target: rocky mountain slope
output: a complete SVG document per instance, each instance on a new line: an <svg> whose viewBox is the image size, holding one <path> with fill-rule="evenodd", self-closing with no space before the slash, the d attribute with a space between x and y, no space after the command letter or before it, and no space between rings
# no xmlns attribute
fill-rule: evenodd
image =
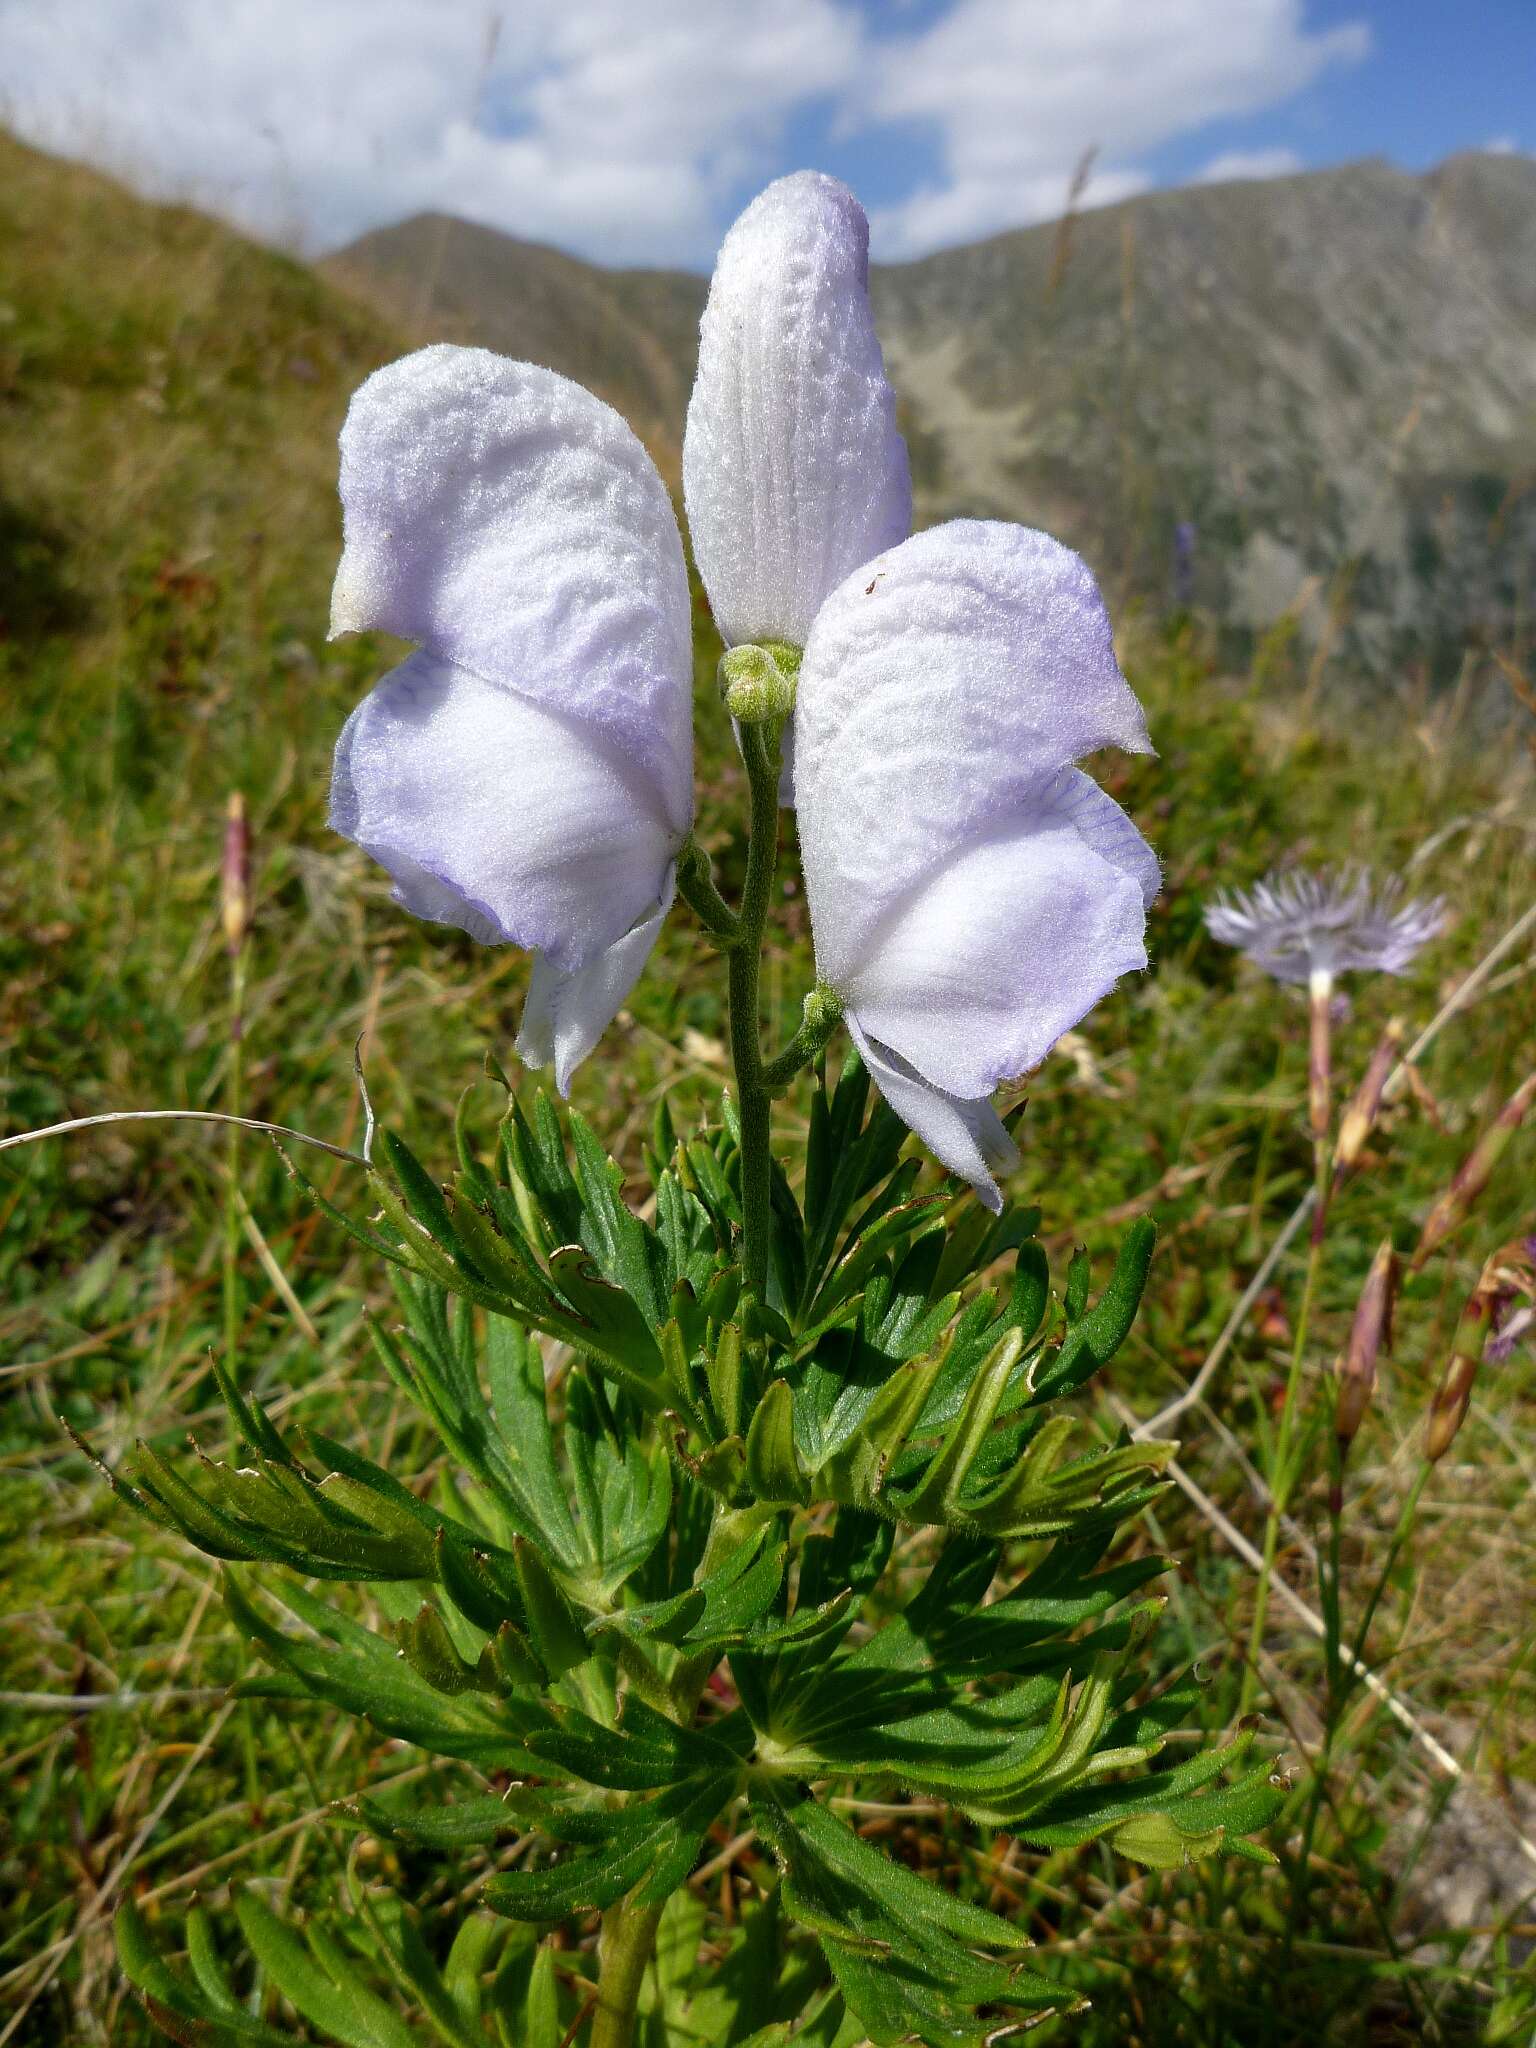
<svg viewBox="0 0 1536 2048"><path fill-rule="evenodd" d="M909 432L923 518L981 511L1046 525L1085 551L1115 596L1166 604L1189 598L1243 635L1291 633L1360 669L1452 664L1469 639L1506 647L1524 631L1536 555L1536 160L1468 154L1418 178L1376 161L1281 180L1169 191L874 272L876 315ZM475 340L547 363L605 392L674 468L705 281L680 272L614 272L459 221L428 215L367 236L325 266L420 331Z"/></svg>

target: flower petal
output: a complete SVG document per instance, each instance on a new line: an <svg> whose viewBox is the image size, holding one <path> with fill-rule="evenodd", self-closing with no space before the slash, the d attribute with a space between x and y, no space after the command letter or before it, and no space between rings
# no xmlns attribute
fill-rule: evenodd
<svg viewBox="0 0 1536 2048"><path fill-rule="evenodd" d="M1039 1065L1057 1039L1108 993L1121 974L1145 965L1145 862L1155 863L1128 818L1100 791L1094 795L1121 819L1127 844L1113 848L1129 865L1105 857L1082 832L1072 812L1084 809L1101 835L1109 823L1074 788L1064 799L1055 783L1042 792L1039 809L1016 827L981 837L918 889L888 921L868 955L848 981L834 984L866 1029L899 1054L929 1083L959 1097L988 1096L1000 1080Z"/></svg>
<svg viewBox="0 0 1536 2048"><path fill-rule="evenodd" d="M699 367L687 419L683 459L684 493L694 551L718 627L728 643L773 639L802 647L823 598L852 570L906 535L911 523L909 469L868 301L868 222L850 191L827 175L803 171L772 183L743 213L721 247L701 327Z"/></svg>
<svg viewBox="0 0 1536 2048"><path fill-rule="evenodd" d="M599 729L422 651L391 672L352 713L336 747L330 823L380 862L395 879L397 899L418 916L459 926L476 938L540 949L561 972L576 972L601 956L662 902L679 836L648 773Z"/></svg>
<svg viewBox="0 0 1536 2048"><path fill-rule="evenodd" d="M434 345L371 375L354 396L340 437L345 546L333 595L332 632L376 627L418 642L444 660L535 701L584 718L653 774L680 836L691 821L692 615L680 539L666 487L638 440L613 409L554 372L477 349Z"/></svg>
<svg viewBox="0 0 1536 2048"><path fill-rule="evenodd" d="M870 943L897 906L979 837L1015 828L1033 816L1041 785L1085 753L1104 745L1150 750L1141 708L1116 665L1109 620L1092 576L1081 559L1044 534L1001 522L957 521L920 534L859 569L833 592L816 619L801 668L795 719L795 788L818 961L824 977L841 989L866 961Z"/></svg>
<svg viewBox="0 0 1536 2048"><path fill-rule="evenodd" d="M1018 1148L989 1099L966 1100L947 1093L924 1081L899 1054L871 1037L854 1016L847 1017L848 1028L880 1093L941 1164L972 1185L983 1204L995 1213L1002 1208L1002 1197L994 1175L1011 1171L1020 1162Z"/></svg>
<svg viewBox="0 0 1536 2048"><path fill-rule="evenodd" d="M632 990L653 948L675 893L675 870L669 869L658 909L576 973L561 973L543 952L536 954L516 1051L530 1067L553 1065L559 1094L568 1098L573 1071L590 1053Z"/></svg>

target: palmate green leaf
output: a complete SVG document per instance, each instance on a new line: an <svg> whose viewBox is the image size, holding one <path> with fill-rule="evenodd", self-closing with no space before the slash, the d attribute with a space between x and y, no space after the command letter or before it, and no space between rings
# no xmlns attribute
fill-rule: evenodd
<svg viewBox="0 0 1536 2048"><path fill-rule="evenodd" d="M1087 1273L1084 1259L1079 1303L1075 1315L1070 1286L1068 1304L1068 1333L1056 1357L1037 1373L1031 1399L1036 1405L1071 1392L1107 1364L1130 1331L1141 1299L1156 1242L1156 1226L1149 1217L1135 1221L1121 1246L1110 1282L1092 1311L1084 1314L1080 1303L1086 1301Z"/></svg>
<svg viewBox="0 0 1536 2048"><path fill-rule="evenodd" d="M531 1702L491 1700L476 1692L449 1698L435 1690L397 1654L395 1643L343 1616L294 1585L284 1586L281 1603L312 1632L309 1636L292 1635L274 1625L246 1595L232 1573L225 1572L225 1603L235 1624L304 1695L326 1701L371 1722L384 1733L409 1740L434 1753L461 1758L488 1768L533 1774L539 1766L520 1738L543 1722L544 1710ZM259 1683L237 1685L236 1693L263 1691Z"/></svg>
<svg viewBox="0 0 1536 2048"><path fill-rule="evenodd" d="M380 1128L375 1137L380 1164L370 1170L369 1187L386 1229L340 1219L359 1241L445 1292L568 1342L655 1413L665 1405L665 1380L655 1342L669 1281L667 1248L620 1200L620 1172L578 1117L571 1126L579 1173L571 1171L559 1122L542 1093L535 1100L533 1126L515 1101L503 1126L503 1150L514 1179L503 1186L474 1160L464 1164L446 1193L398 1133Z"/></svg>
<svg viewBox="0 0 1536 2048"><path fill-rule="evenodd" d="M1059 1350L1042 1364L1037 1339L1049 1290L1042 1252L1031 1238L1018 1243L1013 1281L1003 1302L986 1289L955 1315L957 1297L929 1298L945 1256L940 1231L921 1230L895 1269L883 1255L862 1269L858 1322L825 1330L786 1378L770 1382L746 1430L744 1480L758 1498L797 1506L832 1500L907 1523L927 1524L1001 1540L1077 1535L1123 1519L1155 1498L1173 1445L1121 1440L1108 1448L1096 1441L1076 1457L1063 1455L1079 1424L1072 1416L1042 1413L1042 1402L1076 1386L1107 1361L1126 1333L1139 1300L1155 1237L1150 1224L1128 1234L1109 1285L1090 1311L1081 1266L1069 1286L1076 1315Z"/></svg>
<svg viewBox="0 0 1536 2048"><path fill-rule="evenodd" d="M617 1417L600 1380L575 1374L567 1380L564 1440L586 1563L570 1576L596 1604L607 1604L661 1542L670 1524L673 1498L672 1464L664 1445L644 1438L634 1419Z"/></svg>
<svg viewBox="0 0 1536 2048"><path fill-rule="evenodd" d="M524 1831L526 1820L497 1795L485 1794L424 1806L398 1803L360 1794L336 1804L331 1813L340 1822L383 1837L447 1850L488 1845L504 1833Z"/></svg>
<svg viewBox="0 0 1536 2048"><path fill-rule="evenodd" d="M893 1525L851 1509L839 1509L831 1530L803 1537L794 1614L773 1632L752 1633L732 1655L731 1666L740 1699L757 1727L769 1730L790 1713L788 1704L824 1670L880 1578L894 1541Z"/></svg>
<svg viewBox="0 0 1536 2048"><path fill-rule="evenodd" d="M1129 1784L1082 1786L1069 1790L1030 1816L1018 1829L1025 1839L1040 1847L1077 1847L1104 1836L1121 1854L1156 1867L1175 1867L1220 1850L1263 1861L1275 1860L1259 1845L1243 1838L1271 1826L1289 1793L1263 1763L1229 1786L1210 1790L1217 1778L1238 1768L1252 1743L1252 1731L1246 1731L1233 1743L1203 1752L1175 1769L1147 1774Z"/></svg>
<svg viewBox="0 0 1536 2048"><path fill-rule="evenodd" d="M531 1526L522 1533L536 1533L559 1563L573 1570L591 1559L589 1549L579 1535L558 1470L553 1433L548 1412L544 1364L536 1341L519 1322L495 1315L486 1321L485 1370L493 1428L505 1465L503 1482Z"/></svg>
<svg viewBox="0 0 1536 2048"><path fill-rule="evenodd" d="M736 1770L752 1736L744 1715L729 1716L705 1729L680 1726L650 1708L633 1692L625 1699L616 1727L609 1728L577 1709L550 1704L541 1722L526 1738L530 1751L566 1776L611 1790L646 1791L682 1782L701 1773L728 1774Z"/></svg>
<svg viewBox="0 0 1536 2048"><path fill-rule="evenodd" d="M665 1319L671 1287L665 1255L655 1233L628 1209L622 1198L623 1175L579 1113L571 1109L567 1115L575 1161L575 1176L582 1200L581 1240L602 1272L633 1300L654 1332Z"/></svg>
<svg viewBox="0 0 1536 2048"><path fill-rule="evenodd" d="M406 1579L431 1575L432 1538L415 1511L421 1507L410 1495L410 1511L400 1504L404 1490L361 1460L355 1466L377 1476L377 1486L334 1472L318 1482L287 1453L282 1461L257 1454L254 1465L237 1469L198 1453L199 1491L148 1445L140 1444L131 1463L139 1494L158 1516L210 1555L229 1561L259 1560L287 1564L312 1576L351 1581Z"/></svg>
<svg viewBox="0 0 1536 2048"><path fill-rule="evenodd" d="M639 1904L659 1904L686 1879L699 1855L705 1835L736 1790L737 1776L735 1771L692 1776L620 1807L545 1809L537 1824L554 1838L573 1844L578 1852L553 1865L505 1872L489 1880L484 1899L493 1909L517 1919L544 1922L604 1908L628 1894Z"/></svg>
<svg viewBox="0 0 1536 2048"><path fill-rule="evenodd" d="M770 1845L782 1872L781 1900L788 1917L818 1937L851 2010L881 2048L916 2036L932 2048L985 2048L1010 2010L1039 2012L1065 2001L1059 1987L1018 1965L1029 1944L1006 1921L919 1877L865 1842L815 1800L788 1796L770 1785L754 1796L751 1813L758 1834Z"/></svg>

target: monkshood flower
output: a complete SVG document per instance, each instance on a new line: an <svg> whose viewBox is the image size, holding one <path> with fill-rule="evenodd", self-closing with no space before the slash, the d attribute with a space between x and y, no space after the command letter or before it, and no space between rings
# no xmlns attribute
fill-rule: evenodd
<svg viewBox="0 0 1536 2048"><path fill-rule="evenodd" d="M683 454L684 495L691 542L717 628L728 647L764 645L792 675L821 604L847 575L909 534L912 512L909 466L868 298L868 225L854 195L829 176L804 171L774 182L748 206L722 243L701 326L697 376L688 411ZM793 725L785 732L782 796L790 801L793 784Z"/></svg>
<svg viewBox="0 0 1536 2048"><path fill-rule="evenodd" d="M1159 883L1156 861L1126 816L1074 763L1100 746L1149 749L1141 709L1117 668L1104 604L1083 562L1043 534L996 522L960 521L911 539L909 472L868 304L866 218L835 180L799 173L761 194L726 238L710 293L684 451L685 495L697 559L728 651L721 670L735 715L768 722L799 750L794 779L824 1015L840 1010L882 1093L943 1163L1000 1207L994 1174L1017 1156L990 1098L999 1080L1032 1068L1125 971L1145 965L1144 912ZM633 985L667 910L691 821L688 610L680 547L663 485L627 428L601 403L550 373L467 349L429 349L375 375L356 396L342 439L346 539L334 627L383 626L422 646L353 715L338 747L332 823L384 862L407 908L537 954L519 1050L534 1063L553 1057L561 1090Z"/></svg>
<svg viewBox="0 0 1536 2048"><path fill-rule="evenodd" d="M1239 949L1270 975L1284 982L1308 983L1321 974L1333 978L1344 972L1379 971L1401 976L1420 950L1443 929L1447 913L1443 899L1408 900L1396 880L1378 884L1361 870L1348 868L1341 871L1268 876L1250 891L1222 894L1205 909L1206 926L1216 940Z"/></svg>
<svg viewBox="0 0 1536 2048"><path fill-rule="evenodd" d="M880 1091L941 1161L998 1208L996 1177L1018 1154L990 1099L998 1081L1031 1068L1128 970L1145 966L1144 913L1158 887L1158 863L1129 820L1073 763L1100 745L1150 750L1141 709L1117 669L1105 606L1084 563L1044 535L1000 522L959 521L910 540L910 473L867 297L867 222L854 197L832 179L806 172L769 186L727 235L711 286L684 448L685 497L694 552L728 653L725 675L752 676L746 655L760 648L784 670L794 705L781 796L796 801L819 979L832 993Z"/></svg>
<svg viewBox="0 0 1536 2048"><path fill-rule="evenodd" d="M798 821L819 975L842 999L845 1021L883 1095L948 1169L969 1180L989 1207L1002 1205L994 1175L1016 1163L1017 1151L989 1099L1000 1081L1028 1070L1129 971L1146 966L1145 913L1159 886L1158 862L1126 814L1074 762L1100 746L1150 751L1141 708L1116 665L1107 613L1083 561L1044 534L1001 522L958 521L926 531L868 563L838 587L816 618L803 659L796 712Z"/></svg>
<svg viewBox="0 0 1536 2048"><path fill-rule="evenodd" d="M332 604L332 634L376 627L420 644L352 713L336 749L329 822L386 867L405 908L487 942L515 942L536 954L518 1049L531 1064L553 1063L561 1093L636 982L674 895L676 857L692 822L692 615L680 537L665 484L627 424L591 394L550 371L476 349L436 346L379 370L355 394L340 438L344 544Z"/></svg>

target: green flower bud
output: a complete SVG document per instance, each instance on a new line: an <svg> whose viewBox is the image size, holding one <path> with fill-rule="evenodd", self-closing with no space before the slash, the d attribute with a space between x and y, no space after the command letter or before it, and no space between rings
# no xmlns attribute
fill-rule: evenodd
<svg viewBox="0 0 1536 2048"><path fill-rule="evenodd" d="M802 651L784 642L767 642L758 644L746 643L728 649L721 659L718 673L721 693L732 716L742 723L773 723L781 726L793 711Z"/></svg>

